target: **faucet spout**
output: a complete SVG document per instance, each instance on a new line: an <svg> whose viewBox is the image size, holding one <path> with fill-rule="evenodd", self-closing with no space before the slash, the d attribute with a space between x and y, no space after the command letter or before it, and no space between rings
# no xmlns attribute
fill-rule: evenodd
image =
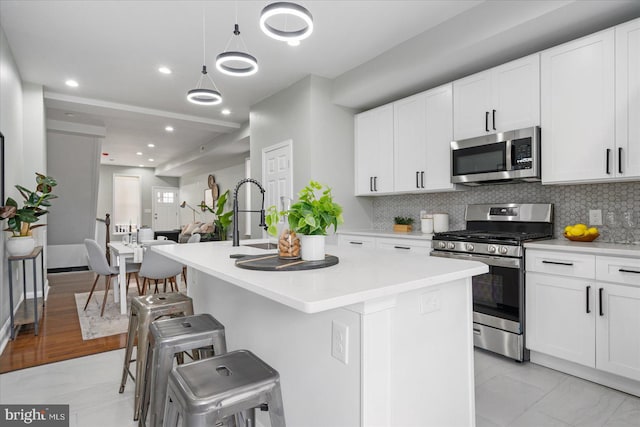
<svg viewBox="0 0 640 427"><path fill-rule="evenodd" d="M238 191L243 184L248 183L253 183L258 187L262 195L262 204L260 210L244 210L241 212L253 212L260 213L260 221L259 226L266 230L267 227L265 219L264 196L265 191L261 184L256 180L249 177L238 182L234 190L233 197L233 246L239 246L239 232L238 219L240 211L238 205Z"/></svg>

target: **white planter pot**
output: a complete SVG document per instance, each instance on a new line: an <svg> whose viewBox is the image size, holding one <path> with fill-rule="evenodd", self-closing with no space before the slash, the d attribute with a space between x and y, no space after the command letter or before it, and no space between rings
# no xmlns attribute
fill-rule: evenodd
<svg viewBox="0 0 640 427"><path fill-rule="evenodd" d="M309 261L317 261L325 259L325 240L326 236L322 235L299 235L300 241L300 248L301 256L302 260Z"/></svg>
<svg viewBox="0 0 640 427"><path fill-rule="evenodd" d="M25 236L23 237L9 237L6 243L6 248L9 255L14 256L23 256L31 254L35 247L35 239L31 236Z"/></svg>

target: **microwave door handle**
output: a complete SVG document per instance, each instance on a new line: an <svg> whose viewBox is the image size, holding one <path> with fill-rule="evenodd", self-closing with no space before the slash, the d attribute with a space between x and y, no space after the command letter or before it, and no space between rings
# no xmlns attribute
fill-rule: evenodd
<svg viewBox="0 0 640 427"><path fill-rule="evenodd" d="M515 148L511 140L506 140L505 143L505 154L506 160L505 162L506 170L513 170L513 168L515 160L515 152L514 150Z"/></svg>

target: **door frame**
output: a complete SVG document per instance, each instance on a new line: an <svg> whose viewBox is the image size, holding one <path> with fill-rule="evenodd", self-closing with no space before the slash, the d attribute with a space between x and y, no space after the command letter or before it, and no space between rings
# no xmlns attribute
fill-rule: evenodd
<svg viewBox="0 0 640 427"><path fill-rule="evenodd" d="M137 226L139 227L142 222L143 210L143 203L142 190L143 192L142 183L142 177L140 174L130 173L113 173L112 178L112 186L111 190L112 202L112 221L109 232L113 235L117 234L115 231L116 220L117 220L115 213L116 199L115 189L116 185L116 177L134 177L138 179L139 195L139 217L136 219L141 223Z"/></svg>
<svg viewBox="0 0 640 427"><path fill-rule="evenodd" d="M152 186L151 191L152 192L151 199L151 219L152 229L155 231L164 231L162 230L155 230L154 218L155 214L155 192L160 189L164 189L175 190L176 196L175 202L176 208L176 214L175 229L180 229L180 224L179 217L180 219L179 203L178 203L180 196L180 190L178 187L160 186Z"/></svg>

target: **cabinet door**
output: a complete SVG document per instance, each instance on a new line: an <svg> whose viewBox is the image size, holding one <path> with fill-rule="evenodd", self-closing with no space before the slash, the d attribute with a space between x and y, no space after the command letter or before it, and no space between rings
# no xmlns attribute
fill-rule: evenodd
<svg viewBox="0 0 640 427"><path fill-rule="evenodd" d="M376 238L376 248L379 249L388 250L403 253L421 253L428 254L431 250L431 240L405 239L383 238Z"/></svg>
<svg viewBox="0 0 640 427"><path fill-rule="evenodd" d="M630 286L607 283L598 283L598 291L602 287L602 313L598 308L596 341L597 345L597 368L635 380L640 381L640 286Z"/></svg>
<svg viewBox="0 0 640 427"><path fill-rule="evenodd" d="M583 279L579 279L536 273L526 273L526 299L527 303L526 312L526 347L532 350L561 358L591 367L595 367L595 306L594 302L595 288L594 282L588 282Z"/></svg>
<svg viewBox="0 0 640 427"><path fill-rule="evenodd" d="M541 52L541 83L542 179L543 183L554 183L588 181L604 181L613 177L614 169L614 30L610 29Z"/></svg>
<svg viewBox="0 0 640 427"><path fill-rule="evenodd" d="M424 173L426 169L427 148L426 141L426 97L424 93L420 94L394 102L394 177L395 191L417 191L424 188Z"/></svg>
<svg viewBox="0 0 640 427"><path fill-rule="evenodd" d="M485 71L453 82L454 116L454 126L453 135L455 140L458 140L492 133L490 126L488 114L490 110L489 104L491 99L491 75L490 71Z"/></svg>
<svg viewBox="0 0 640 427"><path fill-rule="evenodd" d="M451 175L450 144L453 138L453 110L452 85L448 84L425 92L426 102L426 166L424 184L425 190L437 191L454 189L454 184L451 183Z"/></svg>
<svg viewBox="0 0 640 427"><path fill-rule="evenodd" d="M492 97L490 123L489 128L493 131L503 132L540 125L540 67L539 54L534 54L492 69Z"/></svg>
<svg viewBox="0 0 640 427"><path fill-rule="evenodd" d="M386 105L360 114L355 117L355 166L356 186L355 191L356 195L369 195L382 192L393 192L393 105Z"/></svg>
<svg viewBox="0 0 640 427"><path fill-rule="evenodd" d="M340 234L338 240L338 245L343 247L366 248L375 248L375 237L369 236L356 235L344 234Z"/></svg>
<svg viewBox="0 0 640 427"><path fill-rule="evenodd" d="M616 157L615 172L619 177L630 178L640 177L640 119L640 69L640 19L615 27L616 61Z"/></svg>

